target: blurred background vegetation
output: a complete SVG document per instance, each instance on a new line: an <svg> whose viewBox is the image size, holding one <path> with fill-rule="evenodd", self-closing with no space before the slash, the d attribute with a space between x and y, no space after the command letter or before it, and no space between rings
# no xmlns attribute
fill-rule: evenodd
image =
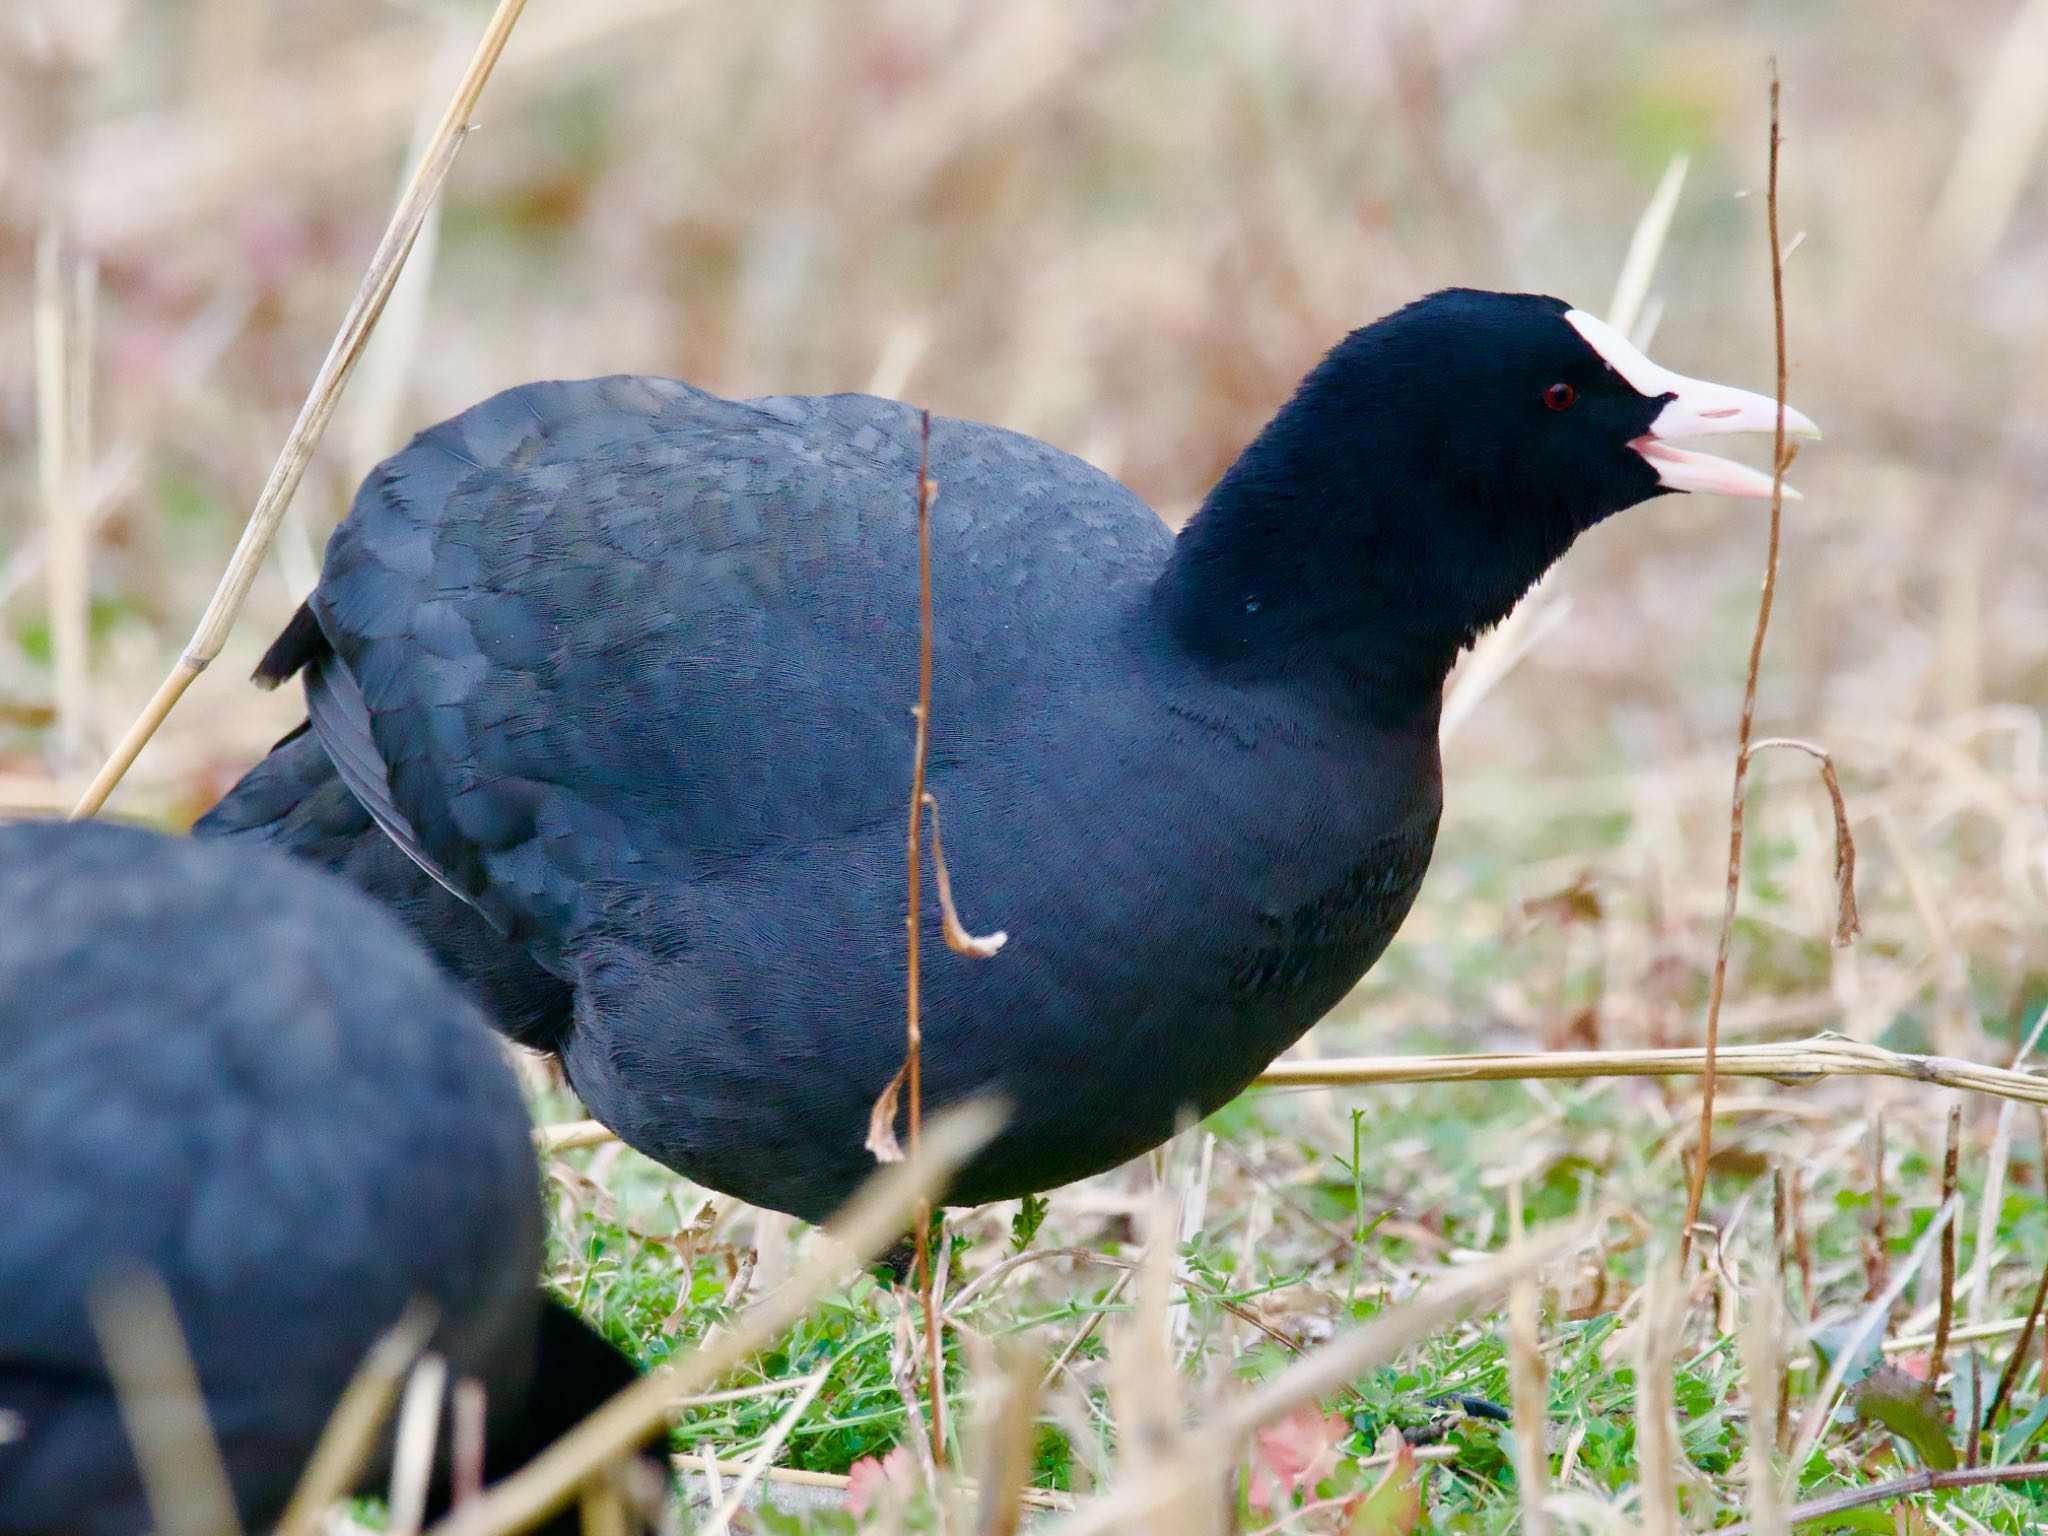
<svg viewBox="0 0 2048 1536"><path fill-rule="evenodd" d="M1872 942L1843 963L1808 954L1818 1010L1865 1034L1912 1011L1930 1037L1962 1025L1971 988L2010 989L2042 950L2043 833L2037 700L2048 671L2048 531L2032 512L2048 481L2048 200L2034 171L2048 102L2048 8L2002 0L1693 4L1352 0L785 0L538 0L515 35L443 201L233 640L122 789L118 809L178 823L204 807L299 711L240 680L316 573L320 546L363 472L417 429L518 380L629 371L668 373L729 394L870 389L1041 436L1120 475L1177 523L1317 355L1348 329L1443 284L1536 288L1604 309L1637 218L1674 155L1691 162L1646 313L1657 356L1684 371L1768 388L1772 353L1761 199L1767 59L1787 78L1785 193L1793 397L1830 435L1799 464L1759 728L1819 738L1842 758L1861 839ZM60 804L137 709L203 605L386 215L412 141L432 118L481 23L478 6L353 0L14 0L0 34L0 803ZM1764 534L1757 506L1670 498L1597 530L1543 589L1505 673L1452 737L1446 847L1402 951L1413 960L1497 929L1500 910L1588 877L1631 932L1578 987L1641 1002L1671 961L1690 974L1716 907L1726 759ZM90 520L90 648L69 684L54 666L35 387L36 246L60 225L94 266L88 445L71 499ZM1772 940L1803 947L1826 933L1825 813L1802 762L1765 767L1766 836L1799 846L1754 910L1783 919ZM1487 1011L1528 1026L1557 1000L1496 998Z"/></svg>

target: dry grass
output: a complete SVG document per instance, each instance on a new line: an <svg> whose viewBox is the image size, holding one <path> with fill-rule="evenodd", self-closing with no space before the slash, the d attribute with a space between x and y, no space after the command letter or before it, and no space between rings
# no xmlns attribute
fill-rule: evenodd
<svg viewBox="0 0 2048 1536"><path fill-rule="evenodd" d="M1810 781L1755 756L1698 1223L1683 1211L1704 1012L1722 931L1727 763L1762 534L1747 508L1660 501L1593 534L1461 682L1437 866L1394 953L1258 1095L1147 1163L1060 1194L1026 1252L1081 1250L1004 1270L1015 1208L962 1216L945 1327L955 1463L1011 1487L1018 1442L998 1344L1047 1359L1025 1475L1087 1521L1144 1503L1108 1392L1137 1234L1162 1187L1178 1210L1162 1347L1185 1425L1147 1464L1209 1454L1220 1500L1252 1388L1487 1260L1504 1246L1510 1187L1542 1224L1618 1202L1637 1214L1537 1284L1533 1360L1523 1304L1401 1339L1398 1365L1325 1384L1324 1409L1376 1416L1340 1453L1341 1481L1434 1389L1506 1391L1512 1343L1526 1466L1528 1399L1548 1379L1544 1514L1562 1531L1723 1520L1778 1473L1786 1516L1920 1490L1942 1518L1999 1528L2029 1506L1911 1466L1897 1440L1819 1417L1810 1456L1766 1457L1740 1404L1771 1404L1809 1420L1833 1370L1806 1341L1864 1313L1880 1113L1887 1356L1910 1363L1941 1334L1950 1392L2010 1379L2002 1433L1969 1437L1976 1482L2013 1474L2029 1447L2002 1445L2044 1391L2035 1349L2015 1350L2048 1246L2041 1157L2011 1107L2045 1094L2018 1048L2048 986L2048 792L2039 706L2048 675L2048 329L2039 0L1878 9L1579 6L1022 0L995 13L954 0L799 0L773 9L681 0L538 7L513 37L448 196L419 346L365 414L410 431L518 379L644 369L733 393L868 387L1040 435L1115 471L1177 521L1319 350L1356 322L1448 281L1615 298L1675 367L1748 384L1770 367L1761 135L1769 54L1785 71L1788 392L1830 435L1800 466L1770 641L1756 677L1756 727L1826 742L1843 785L1865 936L1839 951L1836 817ZM73 798L67 747L108 752L207 604L383 222L442 32L405 8L231 0L148 8L27 0L0 23L0 221L13 260L1 270L0 807L48 813ZM612 1145L552 1142L558 1285L650 1359L678 1357L812 1259L817 1238L702 1197ZM831 1479L909 1428L886 1365L893 1304L855 1285L738 1370L740 1386L828 1380L785 1428L793 1391L685 1409L683 1445L764 1470ZM246 614L124 786L121 809L176 825L204 806L299 713L241 684L363 465L332 443L305 462L292 563L246 564ZM1422 1469L1433 1517L1486 1530L1523 1518L1510 1460L1482 1423L1460 1421ZM1676 1434L1649 1466L1636 1448L1630 1352L1660 1339ZM63 226L100 279L58 346L60 278L35 279L37 241ZM1693 1237L1675 1333L1651 1316L1649 1251ZM869 1506L874 1529L999 1518L915 1497ZM1335 1528L1343 1504L1237 1512L1272 1531ZM464 1531L537 1509L527 1484L511 1503L466 1505ZM577 1114L536 1074L547 1117Z"/></svg>

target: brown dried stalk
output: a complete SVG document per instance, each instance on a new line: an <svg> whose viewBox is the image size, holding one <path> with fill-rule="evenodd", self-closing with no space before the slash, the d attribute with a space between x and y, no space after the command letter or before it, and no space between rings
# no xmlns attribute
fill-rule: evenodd
<svg viewBox="0 0 2048 1536"><path fill-rule="evenodd" d="M1771 67L1766 211L1771 260L1776 366L1776 417L1767 552L1756 625L1750 649L1739 726L1731 802L1729 852L1723 910L1705 1022L1705 1054L1699 1134L1680 1237L1681 1265L1689 1253L1692 1230L1699 1217L1710 1158L1720 1016L1726 985L1740 884L1747 783L1761 660L1775 597L1782 528L1783 476L1786 465L1785 410L1788 374L1783 289L1783 259L1779 233L1778 178L1780 144L1780 87L1774 59Z"/></svg>
<svg viewBox="0 0 2048 1536"><path fill-rule="evenodd" d="M373 256L369 267L254 508L230 563L180 658L74 806L73 820L95 815L189 686L219 653L249 591L292 498L392 290L414 240L468 130L470 116L526 0L501 0Z"/></svg>
<svg viewBox="0 0 2048 1536"><path fill-rule="evenodd" d="M1946 1471L1927 1470L1859 1488L1841 1491L1800 1503L1786 1511L1786 1523L1796 1526L1856 1508L1937 1490L2019 1482L2048 1481L2048 1462L2031 1462L1995 1468ZM1717 1529L1716 1536L1762 1536L1756 1522L1744 1522Z"/></svg>
<svg viewBox="0 0 2048 1536"><path fill-rule="evenodd" d="M2034 1334L2040 1323L2044 1305L2048 1305L2048 1263L2045 1262L2020 1335L2001 1374L1989 1404L1983 1412L1981 1423L1983 1431L1995 1432L1997 1416L2016 1381L2021 1368L2030 1352Z"/></svg>
<svg viewBox="0 0 2048 1536"><path fill-rule="evenodd" d="M1948 1342L1953 1324L1956 1269L1956 1243L1955 1228L1952 1222L1943 1232L1940 1255L1940 1289L1934 1341L1930 1352L1927 1379L1930 1386L1937 1386L1943 1373ZM1959 1169L1961 1105L1951 1104L1947 1120L1946 1143L1940 1200L1945 1205L1955 1196Z"/></svg>
<svg viewBox="0 0 2048 1536"><path fill-rule="evenodd" d="M929 525L929 510L934 486L929 477L930 411L921 411L916 509L918 548L920 641L913 772L907 843L908 880L907 1025L904 1076L908 1097L908 1130L912 1158L918 1157L921 1132L920 906L922 871L920 836L925 802L933 669L933 617ZM927 1352L926 1369L930 1409L930 1441L933 1465L941 1470L945 1464L945 1439L942 1336L930 1256L931 1205L928 1199L917 1206L915 1271L922 1307Z"/></svg>

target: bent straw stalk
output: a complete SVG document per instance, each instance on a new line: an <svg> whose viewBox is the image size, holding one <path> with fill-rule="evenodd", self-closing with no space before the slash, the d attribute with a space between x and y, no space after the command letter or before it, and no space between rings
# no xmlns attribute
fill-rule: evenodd
<svg viewBox="0 0 2048 1536"><path fill-rule="evenodd" d="M180 658L71 811L72 820L95 816L188 687L220 652L339 399L388 300L413 243L467 133L469 118L526 0L501 0L375 251L365 275L254 508L227 569Z"/></svg>
<svg viewBox="0 0 2048 1536"><path fill-rule="evenodd" d="M1428 1082L1550 1080L1702 1075L1708 1068L1708 1052L1702 1047L1661 1049L1363 1057L1277 1063L1257 1080L1257 1086L1272 1088L1321 1088ZM1713 1066L1719 1076L1770 1079L1788 1085L1808 1084L1836 1076L1878 1076L1927 1083L2037 1104L2048 1104L2048 1077L1953 1058L1900 1052L1838 1036L1824 1034L1793 1042L1719 1048Z"/></svg>
<svg viewBox="0 0 2048 1536"><path fill-rule="evenodd" d="M1704 1048L1371 1056L1276 1062L1253 1081L1252 1088L1295 1090L1482 1081L1578 1080L1701 1075L1707 1068ZM2048 1077L1951 1057L1905 1053L1835 1035L1823 1034L1791 1042L1719 1048L1715 1062L1717 1076L1767 1079L1786 1086L1808 1086L1833 1077L1889 1077L2048 1106ZM536 1128L536 1144L545 1152L560 1153L603 1145L617 1138L596 1120L581 1120Z"/></svg>

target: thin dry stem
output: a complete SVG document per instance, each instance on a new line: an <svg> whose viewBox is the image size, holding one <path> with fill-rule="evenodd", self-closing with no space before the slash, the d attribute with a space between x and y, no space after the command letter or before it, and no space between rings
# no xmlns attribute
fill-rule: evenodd
<svg viewBox="0 0 2048 1536"><path fill-rule="evenodd" d="M184 692L218 654L241 608L291 500L396 282L413 243L465 137L470 115L526 0L501 0L422 160L403 194L258 500L227 569L180 658L72 810L73 820L95 816Z"/></svg>
<svg viewBox="0 0 2048 1536"><path fill-rule="evenodd" d="M1780 737L1757 740L1746 750L1749 758L1772 749L1796 750L1816 759L1823 785L1829 795L1834 822L1835 852L1836 922L1832 943L1838 948L1849 947L1861 932L1860 915L1855 893L1856 850L1845 799L1832 755L1816 744L1801 739Z"/></svg>
<svg viewBox="0 0 2048 1536"><path fill-rule="evenodd" d="M1775 1451L1781 1439L1787 1401L1784 1338L1785 1316L1782 1264L1758 1279L1748 1317L1742 1329L1741 1347L1749 1411L1747 1469L1753 1525L1760 1536L1782 1536L1787 1529Z"/></svg>
<svg viewBox="0 0 2048 1536"><path fill-rule="evenodd" d="M1783 261L1779 234L1778 179L1780 145L1780 87L1774 59L1771 67L1766 212L1771 261L1776 367L1776 416L1767 551L1756 625L1749 654L1739 726L1731 800L1729 850L1722 916L1709 994L1704 1034L1705 1053L1698 1135L1680 1238L1680 1265L1689 1254L1692 1230L1699 1217L1710 1159L1720 1016L1725 993L1740 886L1747 779L1762 656L1774 602L1781 540L1785 459L1785 413L1788 375L1783 288Z"/></svg>
<svg viewBox="0 0 2048 1536"><path fill-rule="evenodd" d="M1532 1276L1518 1275L1509 1287L1509 1376L1513 1409L1516 1482L1522 1510L1522 1536L1548 1536L1553 1526L1543 1503L1549 1491L1551 1469L1545 1443L1548 1414L1547 1374L1541 1351L1537 1286ZM1525 1238L1522 1188L1519 1178L1508 1185L1509 1242L1519 1245Z"/></svg>
<svg viewBox="0 0 2048 1536"><path fill-rule="evenodd" d="M1684 1319L1685 1297L1681 1268L1667 1255L1653 1262L1636 1331L1637 1432L1638 1480L1641 1492L1642 1528L1646 1536L1674 1536L1681 1529L1678 1507L1678 1466L1683 1454L1678 1432L1675 1399L1675 1360Z"/></svg>
<svg viewBox="0 0 2048 1536"><path fill-rule="evenodd" d="M1953 1324L1956 1271L1956 1225L1952 1223L1943 1229L1940 1251L1940 1271L1937 1321L1929 1357L1927 1379L1930 1385L1938 1385L1944 1371L1947 1348ZM1961 1105L1953 1102L1949 1107L1940 1200L1944 1205L1954 1200L1958 1184L1960 1145Z"/></svg>
<svg viewBox="0 0 2048 1536"><path fill-rule="evenodd" d="M240 1527L231 1485L208 1416L203 1393L169 1294L154 1273L135 1272L104 1284L90 1298L90 1314L155 1526L162 1536L239 1536Z"/></svg>
<svg viewBox="0 0 2048 1536"><path fill-rule="evenodd" d="M2048 1304L2048 1262L2044 1262L2020 1336L2009 1356L1990 1401L1982 1413L1982 1426L1985 1431L1995 1433L1997 1415L2007 1399L2030 1352L2034 1334L2039 1325L2044 1306Z"/></svg>
<svg viewBox="0 0 2048 1536"><path fill-rule="evenodd" d="M1255 1082L1269 1088L1349 1087L1400 1083L1692 1076L1707 1070L1707 1051L1695 1048L1361 1057L1274 1063ZM2048 1105L2048 1077L1946 1057L1905 1053L1825 1033L1798 1041L1724 1048L1715 1055L1718 1075L1770 1079L1787 1084L1812 1083L1834 1076L1881 1076L1963 1089L2021 1102Z"/></svg>
<svg viewBox="0 0 2048 1536"><path fill-rule="evenodd" d="M1936 1490L2048 1480L2048 1462L2030 1462L1995 1468L1946 1471L1923 1470L1909 1475L1854 1489L1845 1490L1796 1504L1786 1511L1786 1523L1795 1526L1854 1509ZM1715 1536L1766 1536L1762 1526L1753 1520L1719 1528Z"/></svg>
<svg viewBox="0 0 2048 1536"><path fill-rule="evenodd" d="M1023 1498L1033 1466L1033 1444L1038 1402L1045 1373L1043 1357L1030 1349L1019 1349L1007 1364L985 1437L977 1516L978 1536L1016 1536L1025 1506Z"/></svg>
<svg viewBox="0 0 2048 1536"><path fill-rule="evenodd" d="M58 760L63 775L78 772L86 737L90 519L85 482L90 465L88 431L91 372L90 318L95 274L93 263L77 257L61 217L53 215L37 244L34 336L39 486L44 521L51 660L54 673Z"/></svg>
<svg viewBox="0 0 2048 1536"><path fill-rule="evenodd" d="M1655 269L1670 228L1689 168L1690 157L1682 153L1673 156L1635 227L1607 311L1608 322L1624 336L1633 336L1641 319Z"/></svg>
<svg viewBox="0 0 2048 1536"><path fill-rule="evenodd" d="M1698 1047L1655 1049L1339 1057L1276 1062L1254 1080L1254 1088L1299 1090L1486 1081L1592 1080L1641 1077L1656 1078L1700 1075L1705 1070L1706 1052ZM1794 1041L1722 1048L1715 1057L1718 1076L1764 1079L1788 1086L1808 1086L1836 1077L1884 1077L1979 1093L1996 1098L2048 1106L2048 1077L1950 1057L1907 1053L1829 1033ZM536 1144L545 1151L561 1152L606 1144L617 1137L598 1121L582 1120L536 1129ZM1803 1186L1795 1168L1787 1185L1791 1239L1806 1291L1811 1292L1811 1259L1803 1224Z"/></svg>
<svg viewBox="0 0 2048 1536"><path fill-rule="evenodd" d="M400 1407L394 1447L387 1530L390 1536L415 1536L422 1526L431 1480L448 1372L445 1358L431 1351L420 1358L407 1381Z"/></svg>
<svg viewBox="0 0 2048 1536"><path fill-rule="evenodd" d="M907 1096L907 1121L911 1157L916 1158L921 1134L921 890L922 880L921 831L926 794L933 673L933 615L929 515L934 486L929 476L930 411L920 411L919 457L915 498L918 551L919 619L918 699L916 704L913 770L907 834L907 922L906 1055L900 1078ZM918 1206L915 1218L915 1273L924 1319L932 1460L939 1469L945 1465L945 1429L943 1389L943 1347L930 1255L931 1211L928 1203ZM895 1082L882 1095L892 1101L889 1120L892 1124ZM877 1139L871 1121L870 1146Z"/></svg>
<svg viewBox="0 0 2048 1536"><path fill-rule="evenodd" d="M994 957L1007 942L1008 934L1000 930L984 936L972 934L961 920L954 901L948 867L944 858L938 803L928 791L922 796L931 820L933 868L937 895L941 906L942 933L949 948L970 958L985 959Z"/></svg>

